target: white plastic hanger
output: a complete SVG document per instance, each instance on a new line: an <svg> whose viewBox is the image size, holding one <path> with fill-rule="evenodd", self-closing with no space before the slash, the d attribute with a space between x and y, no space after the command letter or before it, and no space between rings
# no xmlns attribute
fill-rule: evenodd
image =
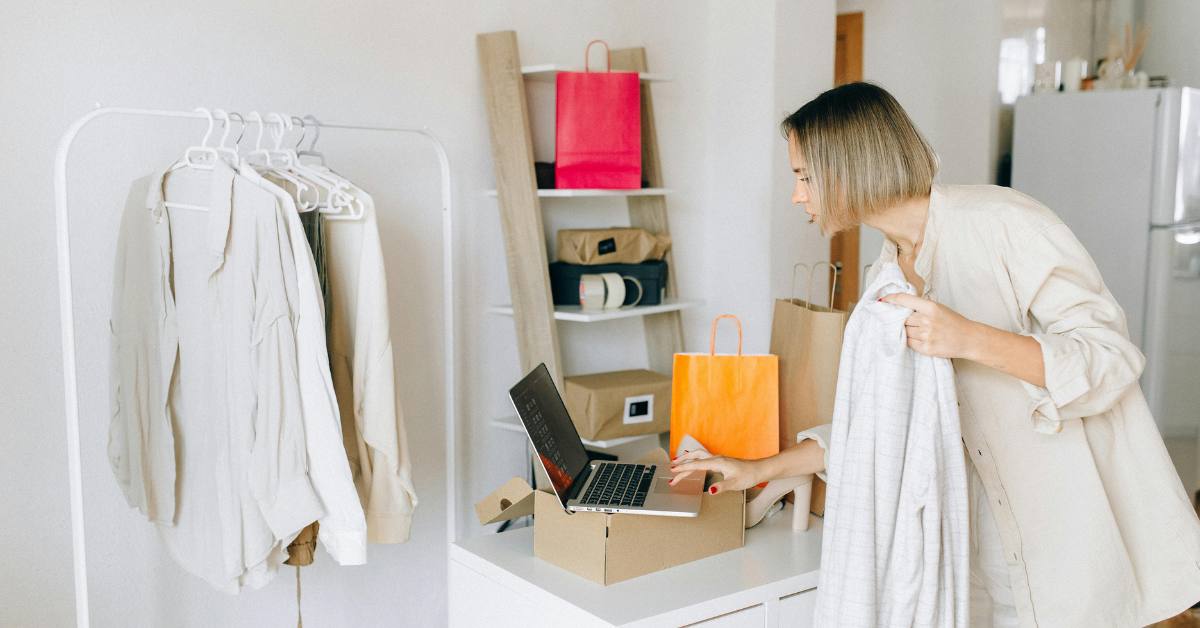
<svg viewBox="0 0 1200 628"><path fill-rule="evenodd" d="M295 187L297 196L301 195L309 190L309 185L291 174L285 168L279 167L273 162L273 150L262 148L262 138L267 122L259 112L253 110L249 115L254 117L250 120L258 123L259 127L254 151L250 152L246 157L245 163L261 171L270 173L290 183ZM285 122L279 114L269 113L268 117L276 118L269 122L279 125L279 133L282 134L286 125L291 122Z"/></svg>
<svg viewBox="0 0 1200 628"><path fill-rule="evenodd" d="M312 114L308 114L301 118L302 127L306 129L310 120L313 124L313 138L310 142L308 150L299 150L297 153L298 157L310 156L316 158L317 162L321 167L326 165L324 154L316 151L315 146L320 134L320 123ZM297 149L304 138L302 136L301 141L297 143Z"/></svg>
<svg viewBox="0 0 1200 628"><path fill-rule="evenodd" d="M274 114L287 121L287 130L294 129L294 122L301 123L301 135L293 147L283 149L283 133L276 137L276 145L274 153L279 160L279 165L285 167L289 173L309 183L316 191L316 198L312 202L299 201L302 211L317 209L323 213L335 213L338 201L346 195L344 183L326 171L316 169L300 160L297 150L303 142L308 131L307 125L302 118L285 114Z"/></svg>
<svg viewBox="0 0 1200 628"><path fill-rule="evenodd" d="M319 130L319 122L311 114L303 118L292 117L302 125L302 136L296 143L294 151L296 167L300 170L327 184L328 195L320 210L329 220L359 220L365 212L365 204L355 193L355 188L352 183L326 166L323 155L315 151L315 145ZM298 151L307 133L309 119L313 122L314 136L308 151ZM320 161L316 164L305 163L299 159L300 155L316 156Z"/></svg>
<svg viewBox="0 0 1200 628"><path fill-rule="evenodd" d="M356 188L353 183L326 166L324 155L314 149L319 138L320 122L313 115L309 114L298 119L304 129L311 120L314 131L314 136L307 150L298 151L297 156L311 156L317 158L318 163L314 164L300 163L320 176L334 183L336 192L330 198L329 206L321 208L328 220L359 220L365 213L365 204L359 196L355 194ZM304 136L295 146L299 148Z"/></svg>
<svg viewBox="0 0 1200 628"><path fill-rule="evenodd" d="M219 152L214 148L207 145L215 126L215 120L212 112L208 108L198 107L194 111L204 113L207 118L208 125L200 144L186 148L183 158L168 168L167 173L186 168L200 170L212 170L216 162L222 158ZM180 209L198 211L208 211L209 207L163 200L163 206L169 209Z"/></svg>
<svg viewBox="0 0 1200 628"><path fill-rule="evenodd" d="M326 167L301 162L297 149L301 146L307 134L308 125L304 118L282 114L271 114L278 122L286 121L276 138L275 149L270 153L277 159L273 163L276 168L284 168L292 175L309 182L318 193L315 202L298 202L302 210L316 209L325 214L327 219L338 220L358 219L364 212L364 206L361 200L353 195L353 185ZM292 148L283 148L283 133L294 128L295 121L301 124L301 135Z"/></svg>
<svg viewBox="0 0 1200 628"><path fill-rule="evenodd" d="M215 148L216 154L224 159L228 163L235 167L239 161L239 157L236 145L233 147L226 147L226 142L231 131L231 114L222 109L218 108L213 110L214 114L222 117L223 132L217 147ZM244 132L244 120L242 129Z"/></svg>

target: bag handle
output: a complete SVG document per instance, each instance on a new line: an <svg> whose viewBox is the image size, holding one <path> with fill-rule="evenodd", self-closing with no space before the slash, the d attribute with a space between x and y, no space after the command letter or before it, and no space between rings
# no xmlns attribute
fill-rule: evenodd
<svg viewBox="0 0 1200 628"><path fill-rule="evenodd" d="M801 262L799 262L793 265L793 268L791 284L791 290L789 294L789 298L795 298L797 294L796 288L797 272L802 266L809 271L811 277L811 268L809 264Z"/></svg>
<svg viewBox="0 0 1200 628"><path fill-rule="evenodd" d="M590 53L590 49L593 44L599 43L604 46L607 63L607 72L611 72L611 52L608 45L604 40L597 39L589 42L585 49L585 72L590 72L589 59Z"/></svg>
<svg viewBox="0 0 1200 628"><path fill-rule="evenodd" d="M715 354L715 344L718 325L721 319L730 318L736 323L738 332L738 344L737 355L742 356L743 332L740 320L737 316L730 314L723 314L714 318L712 325L710 339L710 356Z"/></svg>
<svg viewBox="0 0 1200 628"><path fill-rule="evenodd" d="M811 296L815 270L822 265L827 265L833 273L833 278L831 282L829 297L827 308L832 309L832 303L836 287L838 277L840 274L839 269L833 263L826 261L819 261L812 264L809 273L809 281L807 291L808 299L806 302L806 308L811 310Z"/></svg>
<svg viewBox="0 0 1200 628"><path fill-rule="evenodd" d="M797 272L802 267L808 270L808 282L805 297L806 309L811 309L812 296L812 289L815 270L822 265L827 265L833 271L834 275L830 288L828 307L832 310L832 303L836 288L837 282L840 272L837 266L827 261L819 261L811 264L800 262L793 265L791 288L791 295L793 299L797 294L796 288Z"/></svg>

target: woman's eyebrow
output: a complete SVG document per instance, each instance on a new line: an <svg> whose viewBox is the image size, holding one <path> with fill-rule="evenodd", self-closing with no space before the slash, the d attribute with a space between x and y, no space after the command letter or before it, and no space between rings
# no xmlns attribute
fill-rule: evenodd
<svg viewBox="0 0 1200 628"><path fill-rule="evenodd" d="M798 174L802 172L806 173L806 168L793 168L793 172Z"/></svg>

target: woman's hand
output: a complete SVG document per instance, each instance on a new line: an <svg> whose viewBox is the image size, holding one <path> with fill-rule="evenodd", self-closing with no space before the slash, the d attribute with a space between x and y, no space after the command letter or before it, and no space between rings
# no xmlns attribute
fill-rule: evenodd
<svg viewBox="0 0 1200 628"><path fill-rule="evenodd" d="M908 346L922 354L935 357L975 359L979 344L980 324L961 315L948 307L936 302L905 293L894 293L883 297L878 300L912 309L913 313L905 320L905 328Z"/></svg>
<svg viewBox="0 0 1200 628"><path fill-rule="evenodd" d="M706 452L686 452L672 462L670 470L677 475L669 483L674 485L692 472L714 471L723 474L722 481L714 483L709 488L710 493L715 494L727 490L740 490L749 488L763 482L766 478L760 478L760 462L722 456L711 456Z"/></svg>

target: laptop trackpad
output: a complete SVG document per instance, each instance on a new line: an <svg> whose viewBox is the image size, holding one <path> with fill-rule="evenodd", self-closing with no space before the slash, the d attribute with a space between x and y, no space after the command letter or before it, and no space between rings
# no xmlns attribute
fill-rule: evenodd
<svg viewBox="0 0 1200 628"><path fill-rule="evenodd" d="M663 494L694 494L703 491L704 480L703 476L685 478L674 486L669 485L670 477L660 477L656 478L653 492Z"/></svg>

